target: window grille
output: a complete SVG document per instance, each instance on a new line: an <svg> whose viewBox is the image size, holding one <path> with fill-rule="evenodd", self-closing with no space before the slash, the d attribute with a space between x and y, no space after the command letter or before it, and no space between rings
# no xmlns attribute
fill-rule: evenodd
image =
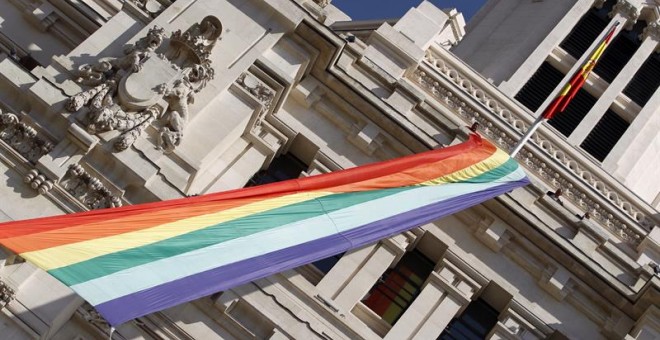
<svg viewBox="0 0 660 340"><path fill-rule="evenodd" d="M643 107L657 90L660 85L660 53L655 53L650 56L635 74L630 82L624 90L623 93L636 103Z"/></svg>
<svg viewBox="0 0 660 340"><path fill-rule="evenodd" d="M545 100L560 83L564 76L564 74L552 66L546 61L539 68L522 88L514 98L526 107L533 112L536 112L541 105Z"/></svg>

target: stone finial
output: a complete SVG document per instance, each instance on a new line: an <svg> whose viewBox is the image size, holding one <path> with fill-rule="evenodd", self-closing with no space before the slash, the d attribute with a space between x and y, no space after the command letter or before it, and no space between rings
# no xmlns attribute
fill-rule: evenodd
<svg viewBox="0 0 660 340"><path fill-rule="evenodd" d="M617 14L621 16L627 20L624 26L625 29L631 29L636 22L640 14L639 8L638 8L627 0L618 0L614 6L609 14L609 16L613 18Z"/></svg>

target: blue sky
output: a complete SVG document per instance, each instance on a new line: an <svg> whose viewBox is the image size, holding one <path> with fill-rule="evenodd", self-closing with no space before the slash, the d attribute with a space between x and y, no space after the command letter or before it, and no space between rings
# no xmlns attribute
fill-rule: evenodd
<svg viewBox="0 0 660 340"><path fill-rule="evenodd" d="M377 19L396 18L401 17L406 11L412 7L416 7L422 0L332 0L332 4L341 9L355 20ZM472 17L483 4L486 0L429 0L439 8L447 8L454 7L461 11L467 21Z"/></svg>

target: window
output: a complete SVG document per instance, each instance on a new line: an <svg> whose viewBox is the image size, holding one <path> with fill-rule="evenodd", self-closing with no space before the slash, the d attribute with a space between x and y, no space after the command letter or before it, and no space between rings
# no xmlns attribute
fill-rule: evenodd
<svg viewBox="0 0 660 340"><path fill-rule="evenodd" d="M279 156L273 160L268 168L257 173L248 181L247 187L271 183L291 179L298 178L303 171L308 167L296 157L288 153Z"/></svg>
<svg viewBox="0 0 660 340"><path fill-rule="evenodd" d="M594 73L598 74L601 78L609 83L611 83L635 53L641 44L639 37L646 25L646 21L639 20L634 26L632 30L628 30L624 29L620 31L616 37L609 45L594 69Z"/></svg>
<svg viewBox="0 0 660 340"><path fill-rule="evenodd" d="M564 74L552 66L546 61L539 68L518 93L514 98L530 110L535 113L545 100L560 83L564 76Z"/></svg>
<svg viewBox="0 0 660 340"><path fill-rule="evenodd" d="M431 273L435 264L418 250L414 250L405 254L395 267L388 270L371 289L365 297L362 302L385 321L393 326L396 322L412 303L420 293L424 282Z"/></svg>
<svg viewBox="0 0 660 340"><path fill-rule="evenodd" d="M644 106L656 91L660 85L660 53L653 53L644 63L636 73L630 82L624 90L623 93L640 106Z"/></svg>
<svg viewBox="0 0 660 340"><path fill-rule="evenodd" d="M630 124L609 108L604 115L585 139L581 146L586 151L599 161L603 161L627 129Z"/></svg>
<svg viewBox="0 0 660 340"><path fill-rule="evenodd" d="M257 173L247 183L246 187L254 186L298 178L304 170L308 168L306 164L292 154L288 153L279 156L273 160L268 168ZM327 274L343 255L342 253L315 262L312 264L324 274Z"/></svg>
<svg viewBox="0 0 660 340"><path fill-rule="evenodd" d="M452 320L438 338L440 340L478 340L485 339L488 334L497 323L499 312L484 300L480 298L471 302L460 316Z"/></svg>
<svg viewBox="0 0 660 340"><path fill-rule="evenodd" d="M556 115L547 122L565 136L569 136L575 129L590 110L596 103L597 99L589 94L585 89L580 89L573 99L571 101L564 112Z"/></svg>
<svg viewBox="0 0 660 340"><path fill-rule="evenodd" d="M608 14L616 2L616 0L609 0L599 9L594 7L584 15L560 45L564 50L576 59L579 59L599 35L607 26L610 20Z"/></svg>

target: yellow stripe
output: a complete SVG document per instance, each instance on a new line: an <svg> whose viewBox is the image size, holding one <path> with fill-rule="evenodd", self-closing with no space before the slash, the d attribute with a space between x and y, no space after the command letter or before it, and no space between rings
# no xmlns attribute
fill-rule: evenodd
<svg viewBox="0 0 660 340"><path fill-rule="evenodd" d="M566 96L569 92L571 88L571 84L569 83L567 83L565 87L564 87L559 95L559 97L564 96Z"/></svg>
<svg viewBox="0 0 660 340"><path fill-rule="evenodd" d="M54 247L37 251L22 253L21 256L45 270L49 270L69 265L107 254L142 246L205 228L209 226L245 217L250 215L325 196L332 194L332 192L308 192L289 195L258 202L215 213L197 216L160 225L150 228L132 232L70 244Z"/></svg>
<svg viewBox="0 0 660 340"><path fill-rule="evenodd" d="M486 159L480 162L463 169L442 177L421 183L420 185L437 185L449 183L456 183L463 182L489 171L503 164L508 161L509 155L500 149L498 148L495 153Z"/></svg>

